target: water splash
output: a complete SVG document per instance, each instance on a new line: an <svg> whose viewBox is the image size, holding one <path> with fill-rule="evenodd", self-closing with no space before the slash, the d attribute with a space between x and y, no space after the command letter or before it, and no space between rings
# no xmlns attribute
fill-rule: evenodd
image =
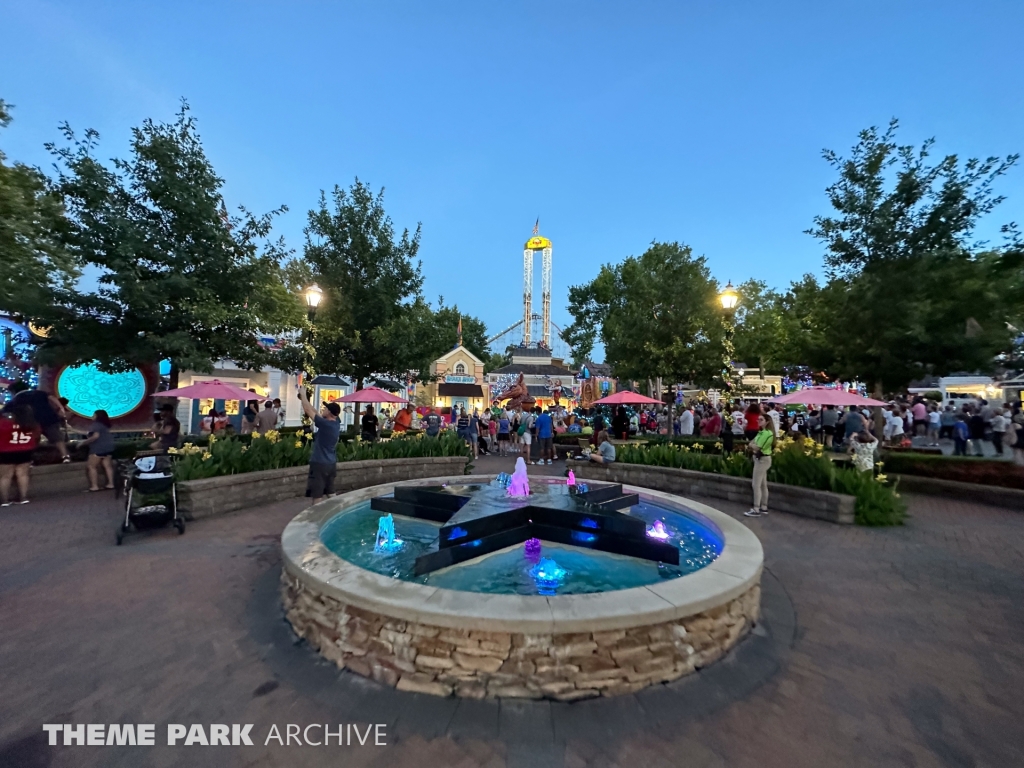
<svg viewBox="0 0 1024 768"><path fill-rule="evenodd" d="M570 469L568 472L567 481L567 486L576 486L576 480L574 472Z"/></svg>
<svg viewBox="0 0 1024 768"><path fill-rule="evenodd" d="M400 550L403 544L402 540L396 537L395 532L393 516L389 514L379 518L378 527L374 549L375 553L392 553Z"/></svg>
<svg viewBox="0 0 1024 768"><path fill-rule="evenodd" d="M529 574L536 584L540 595L554 595L567 574L566 570L560 567L554 560L547 558L541 558L539 562L530 569Z"/></svg>
<svg viewBox="0 0 1024 768"><path fill-rule="evenodd" d="M651 526L648 526L646 532L648 537L661 540L666 540L672 536L667 530L663 521L661 520L655 520Z"/></svg>
<svg viewBox="0 0 1024 768"><path fill-rule="evenodd" d="M515 468L507 489L508 496L528 496L530 492L529 480L527 474L527 470L524 458L520 457L516 460Z"/></svg>
<svg viewBox="0 0 1024 768"><path fill-rule="evenodd" d="M542 548L542 544L540 540L536 538L529 538L524 544L524 552L526 558L535 564L539 562Z"/></svg>

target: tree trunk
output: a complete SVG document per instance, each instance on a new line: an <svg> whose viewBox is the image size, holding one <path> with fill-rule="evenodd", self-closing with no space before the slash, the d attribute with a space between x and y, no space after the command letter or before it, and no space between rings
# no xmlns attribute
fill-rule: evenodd
<svg viewBox="0 0 1024 768"><path fill-rule="evenodd" d="M172 362L169 374L169 389L176 389L179 385L179 376L180 372L176 363Z"/></svg>

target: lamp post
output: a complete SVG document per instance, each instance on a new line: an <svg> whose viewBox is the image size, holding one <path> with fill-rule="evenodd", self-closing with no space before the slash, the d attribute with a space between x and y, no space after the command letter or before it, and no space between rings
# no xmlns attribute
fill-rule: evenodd
<svg viewBox="0 0 1024 768"><path fill-rule="evenodd" d="M314 320L317 309L323 297L323 290L315 283L305 289L304 294L307 307L307 313L310 324Z"/></svg>
<svg viewBox="0 0 1024 768"><path fill-rule="evenodd" d="M727 388L731 388L735 375L733 364L734 351L733 340L735 328L734 320L735 316L735 311L739 301L739 296L729 280L728 284L719 295L719 300L723 310L723 323L725 332L723 377Z"/></svg>
<svg viewBox="0 0 1024 768"><path fill-rule="evenodd" d="M307 314L309 326L304 357L305 369L311 385L314 374L313 366L315 329L314 322L317 309L323 299L323 290L315 283L305 289L304 296L307 308Z"/></svg>

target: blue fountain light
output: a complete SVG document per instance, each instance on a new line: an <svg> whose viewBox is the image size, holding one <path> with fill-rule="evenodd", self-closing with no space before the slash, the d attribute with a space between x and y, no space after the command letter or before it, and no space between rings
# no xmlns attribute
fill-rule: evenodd
<svg viewBox="0 0 1024 768"><path fill-rule="evenodd" d="M465 537L467 535L467 531L463 527L456 526L450 530L448 537L448 541L452 541L456 539Z"/></svg>
<svg viewBox="0 0 1024 768"><path fill-rule="evenodd" d="M503 487L507 488L511 481L511 475L507 473L503 472L498 475L496 479L498 484Z"/></svg>
<svg viewBox="0 0 1024 768"><path fill-rule="evenodd" d="M536 584L540 595L554 595L557 589L561 584L567 574L566 570L560 567L554 560L547 558L541 558L539 562L529 570L529 574Z"/></svg>
<svg viewBox="0 0 1024 768"><path fill-rule="evenodd" d="M591 544L597 540L597 536L592 533L587 533L580 531L573 531L571 534L571 539L575 542L586 544Z"/></svg>
<svg viewBox="0 0 1024 768"><path fill-rule="evenodd" d="M397 538L395 534L393 516L389 514L379 518L378 527L374 549L375 553L392 553L401 549L403 544L402 540Z"/></svg>
<svg viewBox="0 0 1024 768"><path fill-rule="evenodd" d="M584 518L579 525L586 528L596 529L599 527L598 522L590 518Z"/></svg>

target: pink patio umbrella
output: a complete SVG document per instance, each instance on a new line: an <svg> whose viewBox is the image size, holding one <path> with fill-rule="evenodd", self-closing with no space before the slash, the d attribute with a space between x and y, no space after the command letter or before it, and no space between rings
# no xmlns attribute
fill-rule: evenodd
<svg viewBox="0 0 1024 768"><path fill-rule="evenodd" d="M335 400L335 402L348 403L394 403L407 402L407 399L393 394L377 387L372 386L351 393Z"/></svg>
<svg viewBox="0 0 1024 768"><path fill-rule="evenodd" d="M238 400L243 401L258 400L263 399L260 395L243 389L237 386L214 379L215 380L198 382L189 386L161 392L154 393L154 397L176 397L193 399Z"/></svg>
<svg viewBox="0 0 1024 768"><path fill-rule="evenodd" d="M599 400L593 402L591 405L644 405L648 404L655 405L665 405L662 401L642 395L638 393L627 391L621 391Z"/></svg>
<svg viewBox="0 0 1024 768"><path fill-rule="evenodd" d="M768 401L780 404L805 404L843 406L886 406L888 403L869 398L840 389L824 387L810 387L788 394L772 398Z"/></svg>

